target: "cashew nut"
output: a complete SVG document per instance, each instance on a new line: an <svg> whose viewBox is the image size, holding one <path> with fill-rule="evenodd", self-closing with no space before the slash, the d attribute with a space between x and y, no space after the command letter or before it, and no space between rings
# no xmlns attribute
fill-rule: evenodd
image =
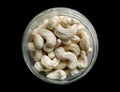
<svg viewBox="0 0 120 92"><path fill-rule="evenodd" d="M33 57L34 59L34 61L39 62L42 56L42 50L36 50L35 52L35 56Z"/></svg>
<svg viewBox="0 0 120 92"><path fill-rule="evenodd" d="M79 37L76 35L74 35L71 39L72 42L77 44L78 43L80 42L80 37Z"/></svg>
<svg viewBox="0 0 120 92"><path fill-rule="evenodd" d="M82 31L81 36L80 45L81 49L82 49L89 52L90 51L91 51L90 43L88 34L86 32Z"/></svg>
<svg viewBox="0 0 120 92"><path fill-rule="evenodd" d="M71 26L68 28L63 28L62 25L58 24L58 25L54 31L55 35L59 38L63 40L67 40L71 38L76 34L77 30L77 25L75 24Z"/></svg>
<svg viewBox="0 0 120 92"><path fill-rule="evenodd" d="M68 40L62 40L62 43L65 45L70 45L72 43L70 39Z"/></svg>
<svg viewBox="0 0 120 92"><path fill-rule="evenodd" d="M39 49L41 49L42 48L44 44L44 40L43 39L39 34L34 32L35 33L32 33L35 46Z"/></svg>
<svg viewBox="0 0 120 92"><path fill-rule="evenodd" d="M66 78L66 74L64 70L57 70L53 72L52 72L47 75L47 78L51 79L64 80Z"/></svg>
<svg viewBox="0 0 120 92"><path fill-rule="evenodd" d="M35 69L40 72L41 70L42 72L43 68L40 62L36 62L34 65Z"/></svg>
<svg viewBox="0 0 120 92"><path fill-rule="evenodd" d="M86 52L87 55L92 52L92 48L90 46Z"/></svg>
<svg viewBox="0 0 120 92"><path fill-rule="evenodd" d="M65 51L71 51L77 56L81 55L80 54L80 49L78 45L74 43L73 43L68 46L64 46Z"/></svg>
<svg viewBox="0 0 120 92"><path fill-rule="evenodd" d="M45 49L46 48L54 48L56 44L56 38L54 34L49 30L45 29L41 29L41 31L40 29L38 33L46 40L46 41L45 45L43 46L45 46L44 49L46 52L50 52Z"/></svg>
<svg viewBox="0 0 120 92"><path fill-rule="evenodd" d="M56 38L54 34L49 30L45 29L41 29L40 31L39 29L39 33L46 41L46 45L50 47L54 47L56 44Z"/></svg>
<svg viewBox="0 0 120 92"><path fill-rule="evenodd" d="M59 47L55 49L55 53L58 58L62 60L69 60L68 67L68 68L72 69L75 69L77 64L77 59L76 55L71 52L65 52L64 48L63 47Z"/></svg>
<svg viewBox="0 0 120 92"><path fill-rule="evenodd" d="M51 17L48 22L47 27L48 29L53 30L55 30L53 29L57 26L59 19L58 21L58 16L53 16L55 17Z"/></svg>
<svg viewBox="0 0 120 92"><path fill-rule="evenodd" d="M60 63L53 69L60 70L61 70L65 68L66 67L67 67L68 62L66 61L60 61Z"/></svg>
<svg viewBox="0 0 120 92"><path fill-rule="evenodd" d="M81 31L82 33L85 29L85 26L82 24L80 24L76 27L78 27L77 32L77 34L80 38L81 36L80 37Z"/></svg>
<svg viewBox="0 0 120 92"><path fill-rule="evenodd" d="M77 65L78 68L83 68L87 67L88 63L86 54L84 50L82 50L81 53L81 55L78 60Z"/></svg>
<svg viewBox="0 0 120 92"><path fill-rule="evenodd" d="M78 24L79 26L80 22L79 21L70 17L66 16L62 17L62 23L61 21L62 26L66 28L72 26L74 24Z"/></svg>
<svg viewBox="0 0 120 92"><path fill-rule="evenodd" d="M44 67L49 68L53 68L57 66L59 64L60 60L56 58L55 57L52 61L47 55L43 55L41 58L41 63Z"/></svg>
<svg viewBox="0 0 120 92"><path fill-rule="evenodd" d="M72 24L72 18L66 16L62 19L62 23L61 23L63 27L65 27L66 28L71 26Z"/></svg>
<svg viewBox="0 0 120 92"><path fill-rule="evenodd" d="M75 69L71 71L71 75L73 75L73 76L79 73L79 70L77 69Z"/></svg>
<svg viewBox="0 0 120 92"><path fill-rule="evenodd" d="M35 46L33 42L29 42L28 45L28 50L31 51L35 51L36 50Z"/></svg>

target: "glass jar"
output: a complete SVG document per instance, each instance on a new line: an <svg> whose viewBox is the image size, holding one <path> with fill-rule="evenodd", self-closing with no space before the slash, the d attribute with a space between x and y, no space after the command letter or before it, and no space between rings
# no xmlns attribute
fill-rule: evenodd
<svg viewBox="0 0 120 92"><path fill-rule="evenodd" d="M26 29L23 36L22 43L22 49L23 55L25 62L29 68L32 73L37 77L42 80L46 82L55 84L59 84L63 85L64 84L68 84L78 80L79 79L80 79L88 73L93 66L96 60L98 52L98 40L95 29L94 28L90 22L84 15L77 11L69 8L57 7L59 8L51 8L40 13L31 20ZM88 56L88 64L87 68L80 70L80 72L74 76L69 76L64 80L53 80L46 78L45 74L43 73L41 73L37 72L37 71L34 67L34 62L31 58L29 54L29 52L27 48L27 42L28 44L30 34L33 29L44 20L50 17L52 17L53 16L68 16L78 20L79 21L83 24L84 24L86 28L86 32L87 32L90 38L90 40L91 46L93 50L91 54L89 55Z"/></svg>

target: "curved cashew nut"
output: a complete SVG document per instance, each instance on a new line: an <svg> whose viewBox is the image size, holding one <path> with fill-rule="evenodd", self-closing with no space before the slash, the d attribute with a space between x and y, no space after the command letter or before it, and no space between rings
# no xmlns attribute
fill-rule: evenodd
<svg viewBox="0 0 120 92"><path fill-rule="evenodd" d="M77 56L81 55L80 54L80 49L78 45L74 43L73 43L68 46L64 46L65 51L71 51Z"/></svg>
<svg viewBox="0 0 120 92"><path fill-rule="evenodd" d="M71 71L71 75L73 75L73 76L79 73L79 70L77 69L75 69Z"/></svg>
<svg viewBox="0 0 120 92"><path fill-rule="evenodd" d="M66 74L64 70L57 70L53 72L52 72L47 75L47 78L52 79L64 80L66 78Z"/></svg>
<svg viewBox="0 0 120 92"><path fill-rule="evenodd" d="M87 33L83 31L82 30L81 36L80 45L81 49L85 50L87 52L91 52L92 48L91 50L90 44L89 37Z"/></svg>
<svg viewBox="0 0 120 92"><path fill-rule="evenodd" d="M33 56L34 61L39 62L42 56L42 50L36 50L35 53L34 58Z"/></svg>
<svg viewBox="0 0 120 92"><path fill-rule="evenodd" d="M59 61L61 62L57 65L59 66L57 66L53 69L60 70L61 70L65 68L66 67L67 67L68 62L66 61Z"/></svg>
<svg viewBox="0 0 120 92"><path fill-rule="evenodd" d="M71 38L76 34L77 30L77 25L75 24L71 26L68 28L63 28L62 25L58 24L58 25L54 31L55 35L61 39L63 40L67 40Z"/></svg>
<svg viewBox="0 0 120 92"><path fill-rule="evenodd" d="M39 30L39 34L46 40L46 45L50 47L55 47L56 43L56 38L54 34L49 30L45 29L41 29L43 30Z"/></svg>
<svg viewBox="0 0 120 92"><path fill-rule="evenodd" d="M66 28L71 26L72 24L72 18L65 16L63 17L65 18L63 18L61 23L63 27L65 27Z"/></svg>
<svg viewBox="0 0 120 92"><path fill-rule="evenodd" d="M55 53L58 58L62 60L69 60L68 67L69 68L71 69L75 69L77 64L77 59L76 55L71 52L65 52L64 48L62 47L57 48L55 49Z"/></svg>
<svg viewBox="0 0 120 92"><path fill-rule="evenodd" d="M58 16L53 16L55 17L51 17L48 22L47 27L48 29L53 30L54 30L54 29L57 25L59 21Z"/></svg>
<svg viewBox="0 0 120 92"><path fill-rule="evenodd" d="M33 42L29 42L27 48L28 46L28 50L31 51L35 51L36 50L35 46Z"/></svg>
<svg viewBox="0 0 120 92"><path fill-rule="evenodd" d="M53 68L57 66L59 64L60 60L56 58L55 57L52 61L47 55L43 55L41 58L41 63L44 67L49 68Z"/></svg>
<svg viewBox="0 0 120 92"><path fill-rule="evenodd" d="M80 36L83 31L85 30L85 26L82 24L80 24L76 27L78 27L77 34L80 38L82 36Z"/></svg>
<svg viewBox="0 0 120 92"><path fill-rule="evenodd" d="M35 69L40 72L41 70L42 72L43 68L40 62L36 62L34 65Z"/></svg>
<svg viewBox="0 0 120 92"><path fill-rule="evenodd" d="M62 26L66 28L69 27L74 24L79 24L81 23L77 20L67 16L64 16L62 19L62 23L61 21Z"/></svg>
<svg viewBox="0 0 120 92"><path fill-rule="evenodd" d="M84 50L82 50L81 53L81 55L78 60L77 65L78 68L83 68L87 67L88 63L86 54Z"/></svg>
<svg viewBox="0 0 120 92"><path fill-rule="evenodd" d="M72 43L70 39L68 40L62 40L62 43L65 45L70 45Z"/></svg>
<svg viewBox="0 0 120 92"><path fill-rule="evenodd" d="M46 41L44 49L45 51L47 52L49 51L45 50L45 48L54 48L56 44L56 38L54 34L49 30L45 29L41 29L41 31L40 29L38 33L46 40Z"/></svg>
<svg viewBox="0 0 120 92"><path fill-rule="evenodd" d="M74 35L71 39L72 42L75 43L79 43L80 41L80 37L79 37L76 35Z"/></svg>
<svg viewBox="0 0 120 92"><path fill-rule="evenodd" d="M31 34L33 35L33 39L35 46L39 49L41 49L42 48L44 44L44 40L43 39L38 33L34 32Z"/></svg>

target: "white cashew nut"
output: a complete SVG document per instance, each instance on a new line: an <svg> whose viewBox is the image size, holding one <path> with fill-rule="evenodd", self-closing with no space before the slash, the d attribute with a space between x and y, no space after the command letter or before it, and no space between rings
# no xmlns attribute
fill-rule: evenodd
<svg viewBox="0 0 120 92"><path fill-rule="evenodd" d="M67 16L64 16L62 19L62 23L61 21L62 26L66 28L72 26L74 24L79 24L81 23L77 20Z"/></svg>
<svg viewBox="0 0 120 92"><path fill-rule="evenodd" d="M77 44L78 43L80 42L80 37L79 37L76 35L74 35L71 39L72 42Z"/></svg>
<svg viewBox="0 0 120 92"><path fill-rule="evenodd" d="M64 70L57 70L53 72L52 72L47 75L47 78L51 79L64 80L66 78L66 74Z"/></svg>
<svg viewBox="0 0 120 92"><path fill-rule="evenodd" d="M85 31L85 26L82 24L80 24L76 27L78 27L77 34L80 38L82 36L80 36L82 31Z"/></svg>
<svg viewBox="0 0 120 92"><path fill-rule="evenodd" d="M77 65L78 68L86 68L88 64L87 58L86 54L84 50L82 50L81 53L81 55L78 60Z"/></svg>
<svg viewBox="0 0 120 92"><path fill-rule="evenodd" d="M35 54L33 58L35 60L33 61L39 62L42 56L42 50L35 50Z"/></svg>
<svg viewBox="0 0 120 92"><path fill-rule="evenodd" d="M35 69L40 72L41 70L42 72L43 68L40 62L36 62L34 65Z"/></svg>
<svg viewBox="0 0 120 92"><path fill-rule="evenodd" d="M76 34L77 30L77 25L75 24L71 26L68 28L63 28L62 25L58 24L58 25L54 31L55 35L59 38L63 40L67 40L71 38Z"/></svg>
<svg viewBox="0 0 120 92"><path fill-rule="evenodd" d="M29 42L28 45L28 50L31 51L35 51L36 50L35 46L33 42Z"/></svg>
<svg viewBox="0 0 120 92"><path fill-rule="evenodd" d="M71 26L72 24L72 18L65 16L64 17L62 20L62 23L61 23L63 27L65 27L66 28Z"/></svg>
<svg viewBox="0 0 120 92"><path fill-rule="evenodd" d="M51 17L48 22L47 27L48 29L53 30L54 30L54 29L57 25L59 21L58 16L53 16L55 17Z"/></svg>
<svg viewBox="0 0 120 92"><path fill-rule="evenodd" d="M80 54L80 48L77 44L73 43L68 46L64 46L65 51L71 51L77 56L81 55Z"/></svg>
<svg viewBox="0 0 120 92"><path fill-rule="evenodd" d="M44 44L44 40L43 39L38 33L33 32L32 35L33 35L33 39L35 46L39 49L41 49L42 48Z"/></svg>
<svg viewBox="0 0 120 92"><path fill-rule="evenodd" d="M77 69L75 69L71 71L71 75L73 75L73 76L79 73L79 70Z"/></svg>
<svg viewBox="0 0 120 92"><path fill-rule="evenodd" d="M46 48L50 49L48 48L52 49L51 52L53 50L56 44L56 38L54 34L49 30L45 29L41 29L41 31L40 29L38 33L46 40L46 42L43 49L47 52L50 52L45 49Z"/></svg>
<svg viewBox="0 0 120 92"><path fill-rule="evenodd" d="M62 60L69 60L68 67L68 68L73 69L75 69L77 65L77 59L76 55L71 52L65 52L64 48L63 47L59 47L55 49L55 53L58 58Z"/></svg>
<svg viewBox="0 0 120 92"><path fill-rule="evenodd" d="M47 55L43 55L41 58L41 63L44 67L49 68L53 68L57 66L59 64L60 60L56 58L55 57L52 61Z"/></svg>
<svg viewBox="0 0 120 92"><path fill-rule="evenodd" d="M70 45L72 43L70 39L68 40L62 40L62 43L65 45Z"/></svg>
<svg viewBox="0 0 120 92"><path fill-rule="evenodd" d="M92 49L91 49L90 45L89 36L86 32L82 31L81 36L80 45L81 49L85 50L87 52L91 52Z"/></svg>
<svg viewBox="0 0 120 92"><path fill-rule="evenodd" d="M67 67L68 62L66 61L59 61L61 62L57 65L59 66L57 66L53 69L60 70L61 70Z"/></svg>

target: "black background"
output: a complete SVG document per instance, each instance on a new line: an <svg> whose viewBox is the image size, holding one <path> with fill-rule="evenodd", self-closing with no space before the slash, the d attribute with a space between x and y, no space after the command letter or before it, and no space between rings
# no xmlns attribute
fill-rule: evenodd
<svg viewBox="0 0 120 92"><path fill-rule="evenodd" d="M4 58L7 62L6 64L5 64L7 68L3 68L1 69L5 71L3 75L4 79L5 86L11 86L10 89L15 90L17 90L13 88L16 88L20 90L26 89L35 90L51 90L49 91L56 90L56 89L60 91L67 90L74 90L74 89L82 91L84 90L97 91L99 87L99 90L103 90L105 88L113 88L108 86L109 83L111 87L112 78L109 78L113 75L110 73L114 71L111 69L113 65L109 65L109 64L112 59L112 52L111 48L115 48L111 46L112 39L113 41L113 37L111 34L114 32L109 30L116 29L114 29L112 20L114 20L112 15L114 15L115 9L113 9L114 3L110 4L110 0L108 4L103 1L94 1L72 0L74 1L66 0L54 0L50 1L42 0L38 1L27 1L29 2L21 1L7 2L3 3L2 11L3 11L2 15L7 19L3 22L5 26L3 27L5 31L4 31L6 35L8 38L3 40L4 46L8 52L8 53L4 52L5 57ZM79 80L71 84L65 85L63 86L45 83L37 78L30 72L23 59L21 47L22 36L27 25L34 16L39 13L46 9L50 8L54 8L52 7L66 7L74 9L80 12L86 16L88 18L95 28L98 35L99 45L99 50L98 57L94 66L91 70L86 76ZM109 43L111 47L107 47ZM111 42L107 41L111 39ZM6 57L7 53L8 57ZM109 53L110 55L107 54Z"/></svg>

